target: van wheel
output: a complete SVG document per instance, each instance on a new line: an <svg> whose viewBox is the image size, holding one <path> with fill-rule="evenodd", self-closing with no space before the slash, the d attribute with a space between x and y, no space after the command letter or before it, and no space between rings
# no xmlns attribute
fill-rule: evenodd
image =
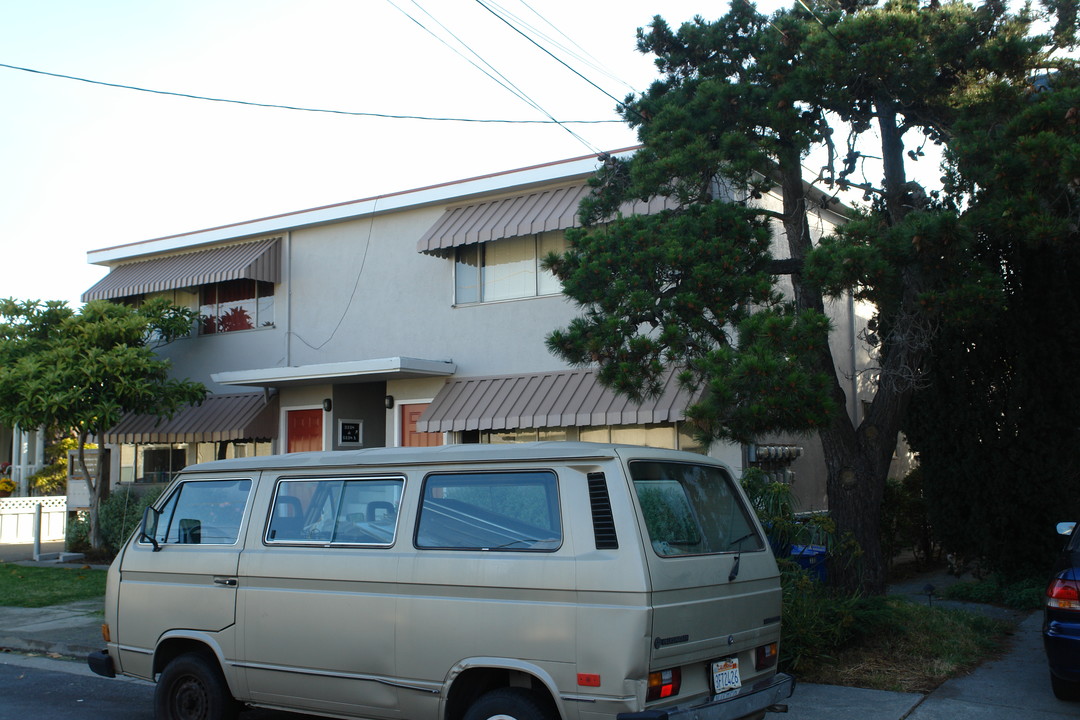
<svg viewBox="0 0 1080 720"><path fill-rule="evenodd" d="M554 709L549 707L533 692L520 688L499 688L482 695L465 713L463 720L557 720L558 716Z"/></svg>
<svg viewBox="0 0 1080 720"><path fill-rule="evenodd" d="M207 657L204 653L193 652L180 655L168 663L158 679L154 697L155 720L233 720L238 715L239 705L231 695L227 684L216 661Z"/></svg>

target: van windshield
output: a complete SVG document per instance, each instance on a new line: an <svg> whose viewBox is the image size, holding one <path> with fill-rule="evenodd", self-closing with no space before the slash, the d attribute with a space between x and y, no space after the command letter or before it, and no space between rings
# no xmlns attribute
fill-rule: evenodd
<svg viewBox="0 0 1080 720"><path fill-rule="evenodd" d="M719 467L676 462L634 461L630 463L630 473L654 552L663 557L763 550L764 544L729 475Z"/></svg>

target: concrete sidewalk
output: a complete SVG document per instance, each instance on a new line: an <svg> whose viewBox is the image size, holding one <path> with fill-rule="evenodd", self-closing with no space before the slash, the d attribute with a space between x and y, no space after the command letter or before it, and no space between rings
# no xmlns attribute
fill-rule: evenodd
<svg viewBox="0 0 1080 720"><path fill-rule="evenodd" d="M798 684L789 704L788 720L966 720L973 717L982 720L1061 720L1080 717L1080 703L1059 702L1052 694L1041 638L1041 612L1021 614L998 608L934 601L934 605L952 606L1020 620L1009 650L1002 658L986 663L965 676L948 681L928 695L883 691L815 684ZM19 652L50 654L81 659L88 653L102 648L103 599L37 609L0 607L0 647ZM893 594L910 595L914 601L928 602L923 590L928 580L920 577L907 585L894 586ZM25 553L11 546L0 546L0 558L17 557ZM930 578L941 586L953 581L945 578ZM76 663L58 663L58 667L72 666ZM59 565L46 562L39 565Z"/></svg>

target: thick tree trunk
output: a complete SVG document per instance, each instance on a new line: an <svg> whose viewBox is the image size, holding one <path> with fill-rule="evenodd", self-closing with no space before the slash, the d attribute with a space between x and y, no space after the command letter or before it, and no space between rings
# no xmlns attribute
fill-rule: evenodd
<svg viewBox="0 0 1080 720"><path fill-rule="evenodd" d="M881 404L878 412L890 418L879 430L879 418L864 424L856 431L847 412L847 397L841 385L832 353L827 343L818 357L818 370L830 378L830 390L836 407L831 423L819 431L827 472L826 488L830 513L836 524L843 551L834 559L829 572L830 583L850 591L859 591L869 594L882 594L885 590L885 566L880 537L881 506L889 464L896 443L899 415L891 416L900 409L891 402ZM784 204L784 227L791 258L801 261L812 248L802 170L798 153L794 150L780 158ZM792 278L796 304L800 308L812 309L824 313L824 301L819 289L804 281L799 273L793 273ZM857 548L843 546L848 539L857 543Z"/></svg>

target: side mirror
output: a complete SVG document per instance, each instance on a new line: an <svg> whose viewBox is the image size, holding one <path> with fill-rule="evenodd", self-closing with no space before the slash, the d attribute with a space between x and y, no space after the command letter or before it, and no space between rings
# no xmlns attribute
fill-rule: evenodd
<svg viewBox="0 0 1080 720"><path fill-rule="evenodd" d="M1069 536L1073 533L1076 523L1074 522L1061 522L1056 525L1056 530L1059 535Z"/></svg>
<svg viewBox="0 0 1080 720"><path fill-rule="evenodd" d="M145 507L140 528L139 539L152 543L154 552L158 552L161 548L155 537L160 516L158 511L152 507Z"/></svg>

